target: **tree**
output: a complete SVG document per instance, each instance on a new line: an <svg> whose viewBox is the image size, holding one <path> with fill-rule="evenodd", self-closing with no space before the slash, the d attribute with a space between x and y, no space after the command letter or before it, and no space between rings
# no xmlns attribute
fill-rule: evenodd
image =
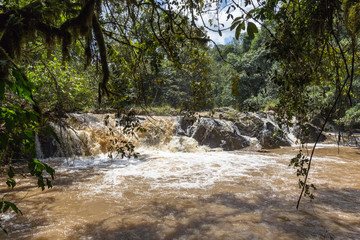
<svg viewBox="0 0 360 240"><path fill-rule="evenodd" d="M13 188L16 184L14 177L16 172L11 163L15 158L27 158L30 174L37 177L39 188L52 187L51 181L54 177L54 170L47 165L33 158L35 154L35 135L41 132L53 132L46 125L46 121L52 115L47 115L44 110L56 110L59 117L66 111L76 109L76 106L68 108L77 100L71 100L70 92L63 92L63 79L58 79L57 72L65 75L69 73L75 79L68 82L78 87L82 79L75 76L75 71L70 70L67 64L78 69L80 68L70 60L83 59L85 67L93 63L102 74L98 84L98 103L103 102L103 95L126 99L127 93L122 96L121 88L133 88L135 94L132 101L145 97L151 86L145 87L147 78L142 78L146 69L151 68L156 71L161 61L169 60L178 68L196 67L191 64L183 66L180 59L185 45L195 42L200 49L210 40L205 37L204 31L195 24L195 12L199 12L195 5L190 7L185 3L176 3L177 9L173 9L169 2L145 1L122 2L107 0L67 0L59 1L55 0L37 1L28 0L16 1L5 0L0 4L0 99L1 103L0 128L0 155L3 166L7 168L8 176L7 184ZM14 204L6 201L0 201L0 211L5 212L10 208L16 212L21 213ZM203 99L201 88L205 84L193 82L194 96ZM41 86L52 80L55 92L47 92ZM43 98L54 97L49 105L43 104ZM131 78L126 80L122 77L123 73L131 73ZM119 56L119 50L131 55L127 59L125 54ZM40 71L48 72L48 77L41 75ZM122 72L116 72L116 65L121 67ZM190 18L183 12L190 11ZM42 172L47 172L50 176L44 176ZM58 59L62 59L61 67ZM192 56L197 57L194 51ZM81 53L84 57L77 56Z"/></svg>

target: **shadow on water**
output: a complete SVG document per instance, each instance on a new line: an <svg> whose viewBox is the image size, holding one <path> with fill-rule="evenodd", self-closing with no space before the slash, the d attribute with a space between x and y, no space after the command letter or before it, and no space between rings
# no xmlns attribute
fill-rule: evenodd
<svg viewBox="0 0 360 240"><path fill-rule="evenodd" d="M316 191L316 201L322 205L332 209L332 210L339 211L346 213L356 213L356 212L360 214L360 190L358 189L344 188L340 190L332 188L326 189L320 189Z"/></svg>
<svg viewBox="0 0 360 240"><path fill-rule="evenodd" d="M142 154L141 158L133 160L113 159L104 159L98 160L94 157L83 158L79 158L67 159L66 161L62 160L55 168L56 172L56 177L53 182L54 190L58 186L66 186L87 181L91 178L102 175L104 171L105 172L110 169L117 168L125 168L130 166L135 165L141 164L149 160L150 156L146 154ZM94 163L96 159L96 163Z"/></svg>
<svg viewBox="0 0 360 240"><path fill-rule="evenodd" d="M32 233L38 229L46 229L46 226L51 225L53 220L47 216L47 213L54 210L58 201L58 196L68 191L70 187L80 183L89 181L91 179L101 175L110 168L125 168L134 165L141 164L148 161L149 156L143 154L139 160L130 161L126 160L106 160L99 164L93 166L89 166L94 159L91 158L85 159L88 164L82 167L84 160L75 158L70 160L58 159L49 159L45 161L56 170L55 180L52 180L53 188L42 191L37 186L35 177L30 176L16 180L18 183L13 190L4 185L0 189L0 193L4 199L15 203L23 213L23 215L16 215L10 211L6 214L10 216L10 219L5 220L3 215L0 219L0 225L7 229L10 235L5 235L0 229L0 239L19 239L13 236L19 235L23 236L30 235L27 239L31 239ZM31 206L31 209L26 209L26 206Z"/></svg>
<svg viewBox="0 0 360 240"><path fill-rule="evenodd" d="M11 220L11 224L6 223L4 224L2 217L0 223L8 232L8 236L2 231L0 231L0 239L31 239L33 235L33 229L45 229L52 224L52 219L48 217L44 210L49 211L53 210L53 207L44 208L44 206L48 206L53 204L57 202L57 199L54 197L41 197L41 202L39 202L39 198L28 198L25 196L27 201L21 200L19 202L15 202L19 208L23 211L23 215L16 215L12 212L9 214L14 216ZM31 206L31 214L24 210L22 206L29 205ZM21 238L13 237L21 235Z"/></svg>
<svg viewBox="0 0 360 240"><path fill-rule="evenodd" d="M357 196L358 200L360 196L359 190L353 189L325 189L320 191L318 199L312 202L303 203L300 210L295 210L295 202L275 197L265 197L254 202L250 199L245 199L230 193L217 194L202 198L195 199L187 198L179 198L171 202L165 201L152 201L147 204L148 211L130 208L124 210L118 214L126 216L128 220L116 222L116 216L97 222L83 225L75 229L69 239L147 239L151 240L166 239L273 239L281 238L286 239L360 239L360 222L349 220L345 221L339 216L344 212L359 212L358 201L344 204L347 196ZM330 215L319 211L324 208L338 212ZM267 190L259 190L261 195L267 194ZM143 217L134 217L141 215Z"/></svg>

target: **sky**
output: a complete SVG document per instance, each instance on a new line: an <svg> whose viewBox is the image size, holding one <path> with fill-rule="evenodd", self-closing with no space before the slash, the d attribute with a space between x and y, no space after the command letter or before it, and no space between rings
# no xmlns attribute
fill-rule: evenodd
<svg viewBox="0 0 360 240"><path fill-rule="evenodd" d="M254 8L250 5L246 7L244 5L244 0L218 0L222 2L221 3L219 15L219 23L223 25L221 25L220 29L228 29L221 31L222 35L221 37L218 31L218 28L213 26L211 28L216 31L211 31L206 29L208 35L216 44L221 45L227 44L231 42L235 39L235 29L232 31L229 29L233 21L232 17L227 20L228 15L227 11L228 11L230 5L234 3L241 7L247 11L249 11ZM200 17L200 16L196 14L198 19L195 21L197 26L201 27L205 25L210 28L209 20L212 19L213 23L217 23L216 9L218 9L218 3L213 2L208 10L209 13L202 13L203 22ZM244 13L238 8L231 8L230 12L234 18L241 16ZM172 5L173 9L180 8L184 7L184 2L181 0L173 0L178 2L178 5ZM258 4L257 1L254 1L256 6ZM258 26L259 29L259 24L254 23ZM165 4L165 9L167 6Z"/></svg>
<svg viewBox="0 0 360 240"><path fill-rule="evenodd" d="M226 44L231 42L235 37L235 30L231 31L230 32L230 29L222 31L222 35L221 37L217 31L209 31L208 29L208 35L215 43L220 44ZM226 5L222 5L223 9L220 11L219 16L219 22L225 25L221 28L230 28L231 25L233 21L231 18L227 21L228 14L226 13L228 9L229 8L224 6ZM208 20L212 18L215 23L216 21L216 15L214 14L204 14L203 17L204 21L208 26ZM237 9L230 11L234 18L235 18L241 15L241 10L237 8ZM252 7L250 6L246 6L248 7L243 7L248 11L252 9ZM203 24L199 19L197 22L201 27ZM240 0L239 4L243 6L242 1ZM259 27L258 23L256 25Z"/></svg>

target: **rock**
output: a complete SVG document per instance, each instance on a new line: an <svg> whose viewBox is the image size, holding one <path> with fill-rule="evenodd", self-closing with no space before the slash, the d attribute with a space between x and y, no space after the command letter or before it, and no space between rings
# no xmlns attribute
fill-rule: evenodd
<svg viewBox="0 0 360 240"><path fill-rule="evenodd" d="M260 143L264 149L271 149L278 148L282 146L291 146L291 144L286 140L279 137L274 136L270 135L264 135L259 138Z"/></svg>
<svg viewBox="0 0 360 240"><path fill-rule="evenodd" d="M259 139L261 146L265 149L271 149L278 148L282 146L291 146L291 145L290 141L286 138L284 134L279 128L279 127L270 122L266 122L264 125L264 129L261 132L257 138Z"/></svg>
<svg viewBox="0 0 360 240"><path fill-rule="evenodd" d="M298 126L294 127L293 135L294 134L302 143L314 143L316 140L320 132L320 128L317 127L309 123L307 123L302 126L303 127ZM319 139L319 142L322 142L326 140L326 136L322 133Z"/></svg>
<svg viewBox="0 0 360 240"><path fill-rule="evenodd" d="M254 114L248 115L250 114L246 114L239 117L235 124L240 132L241 135L243 135L251 137L258 137L260 133L264 127L264 121Z"/></svg>
<svg viewBox="0 0 360 240"><path fill-rule="evenodd" d="M323 124L323 120L322 120L318 117L314 117L311 122L311 124L315 126L320 128Z"/></svg>
<svg viewBox="0 0 360 240"><path fill-rule="evenodd" d="M192 136L194 139L198 141L200 145L206 145L210 147L210 148L214 148L221 147L223 137L219 130L214 128L212 129L200 125L194 132L194 133Z"/></svg>
<svg viewBox="0 0 360 240"><path fill-rule="evenodd" d="M246 147L250 146L250 142L245 138L242 136L237 135L233 134L228 134L224 140L225 141L221 146L224 150L229 151L241 149Z"/></svg>
<svg viewBox="0 0 360 240"><path fill-rule="evenodd" d="M227 151L236 150L241 149L250 145L249 141L245 138L236 134L236 130L234 128L234 123L224 120L219 120L208 118L202 118L192 126L189 131L190 136L197 140L200 145L206 145L212 148L216 148L220 147Z"/></svg>
<svg viewBox="0 0 360 240"><path fill-rule="evenodd" d="M291 144L289 140L285 136L275 122L273 115L273 113L242 113L239 117L236 123L236 127L237 126L241 135L252 137L256 137L259 141L262 147L262 148L269 149L278 148L281 146L290 146Z"/></svg>
<svg viewBox="0 0 360 240"><path fill-rule="evenodd" d="M40 141L36 144L39 144L38 149L40 152L36 154L38 154L40 155L36 157L44 158L48 158L51 157L56 156L59 151L59 145L54 137L50 135L39 135L38 137L38 141Z"/></svg>
<svg viewBox="0 0 360 240"><path fill-rule="evenodd" d="M207 127L203 125L199 125L194 131L192 135L190 136L195 139L199 142L201 142L203 139L205 135L206 137L207 133Z"/></svg>
<svg viewBox="0 0 360 240"><path fill-rule="evenodd" d="M216 148L220 147L224 150L228 151L237 150L247 147L250 145L247 139L241 136L226 131L222 131L220 128L207 129L202 126L200 126L195 132L193 136L193 138L197 140L198 141L200 145L205 145L210 147L211 148Z"/></svg>
<svg viewBox="0 0 360 240"><path fill-rule="evenodd" d="M191 126L191 121L186 121L180 117L177 132L176 130L178 136L187 136L196 139L200 145L206 145L212 148L221 148L228 151L241 149L250 146L250 138L256 138L261 145L262 148L269 148L267 149L277 148L281 146L290 146L290 140L284 136L275 122L273 118L265 113L262 115L254 113L242 113L236 122L222 119L202 118L195 120Z"/></svg>
<svg viewBox="0 0 360 240"><path fill-rule="evenodd" d="M196 120L195 117L186 117L180 116L177 121L178 123L178 124L175 131L177 136L189 136L188 129L193 125Z"/></svg>

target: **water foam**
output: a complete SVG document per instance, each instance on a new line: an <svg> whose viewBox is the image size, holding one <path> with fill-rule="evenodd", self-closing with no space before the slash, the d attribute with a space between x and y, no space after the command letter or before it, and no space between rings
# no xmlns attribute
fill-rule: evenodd
<svg viewBox="0 0 360 240"><path fill-rule="evenodd" d="M279 165L272 157L258 154L236 153L223 152L183 153L178 153L159 151L152 151L146 153L151 156L140 164L132 164L125 168L115 168L111 171L107 171L104 176L104 182L111 182L115 185L121 185L128 177L144 179L144 182L151 181L151 189L168 188L175 188L179 189L184 188L204 188L213 185L217 182L226 180L231 181L237 177L246 176L251 176L251 172L267 165Z"/></svg>

